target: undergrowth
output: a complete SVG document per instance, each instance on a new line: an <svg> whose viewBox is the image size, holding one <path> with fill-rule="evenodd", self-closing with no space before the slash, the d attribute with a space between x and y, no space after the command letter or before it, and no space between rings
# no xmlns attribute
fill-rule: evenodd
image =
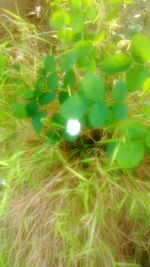
<svg viewBox="0 0 150 267"><path fill-rule="evenodd" d="M92 130L88 129L74 144L64 140L52 146L49 142L45 142L45 135L36 135L28 120L21 121L14 117L12 111L12 105L18 94L27 87L33 88L38 76L37 70L41 68L45 54L52 52L52 47L57 55L55 32L51 31L51 37L42 37L41 32L37 31L36 27L7 11L4 16L1 50L7 59L7 67L1 80L0 91L1 95L0 104L0 147L1 151L0 168L0 196L1 200L0 211L0 267L104 267L150 267L149 253L150 247L149 233L150 229L150 207L149 180L150 176L149 163L149 154L144 158L139 167L132 170L119 167L115 160L115 154L111 157L106 148L108 143L116 141L117 130L110 133L110 128ZM142 121L142 125L148 126L148 102L149 92L142 94L138 93L128 99L129 105L135 118ZM113 20L108 20L104 15L98 23L111 32L117 26ZM146 110L146 116L137 115L138 110L144 106ZM55 104L51 107L52 111L56 108ZM111 40L105 40L112 46ZM93 1L98 5L98 1Z"/></svg>

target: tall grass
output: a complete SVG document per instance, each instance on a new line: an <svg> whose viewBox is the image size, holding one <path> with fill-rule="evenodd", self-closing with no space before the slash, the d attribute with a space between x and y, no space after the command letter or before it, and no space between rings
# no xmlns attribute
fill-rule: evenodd
<svg viewBox="0 0 150 267"><path fill-rule="evenodd" d="M2 228L1 235L7 241L4 248L7 253L11 266L45 266L131 266L148 266L149 237L149 185L146 179L142 181L139 177L134 176L128 173L119 173L114 169L109 170L109 166L99 159L101 155L88 156L74 161L66 159L59 154L59 150L39 146L36 151L30 148L30 152L35 152L30 157L26 158L26 154L28 150L14 158L15 164L6 168L8 177L11 181L11 190L8 182L3 198L7 197L7 192L9 192L9 202L1 219Z"/></svg>

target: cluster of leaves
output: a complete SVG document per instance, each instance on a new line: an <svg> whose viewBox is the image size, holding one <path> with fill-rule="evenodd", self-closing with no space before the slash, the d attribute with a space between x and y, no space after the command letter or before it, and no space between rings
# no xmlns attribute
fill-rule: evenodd
<svg viewBox="0 0 150 267"><path fill-rule="evenodd" d="M34 90L26 89L21 95L28 103L13 103L13 113L18 118L23 118L28 117L32 119L33 126L37 133L41 132L43 128L43 121L46 121L46 135L51 145L57 142L62 138L71 141L75 141L78 136L70 136L66 130L67 120L74 119L80 121L82 129L104 127L112 125L118 125L119 122L128 118L129 112L129 108L127 104L127 100L130 95L136 91L145 90L149 90L150 84L149 62L150 58L150 40L144 33L138 33L132 38L129 50L124 52L118 50L114 52L108 51L107 46L104 50L104 54L100 55L99 50L99 46L104 38L103 32L91 35L86 33L86 24L97 20L97 11L94 5L91 6L92 1L88 0L82 1L71 1L70 2L71 9L67 11L63 10L55 11L50 21L51 26L56 30L58 39L70 41L70 46L62 53L56 55L47 55L44 62L43 67L40 71ZM147 128L140 122L133 122L133 124L131 119L124 131L120 131L123 138L115 143L111 143L108 148L110 155L117 150L116 157L118 163L121 168L132 168L137 166L143 158L146 150L150 150L150 135ZM52 104L49 108L45 108L45 106L54 102L57 107L57 112L52 112L51 118L45 119L47 112L52 109ZM82 10L82 6L85 2L87 8Z"/></svg>

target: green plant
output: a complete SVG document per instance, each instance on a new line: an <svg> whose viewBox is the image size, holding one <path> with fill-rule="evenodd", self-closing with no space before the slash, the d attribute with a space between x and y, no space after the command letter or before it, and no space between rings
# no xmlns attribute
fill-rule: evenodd
<svg viewBox="0 0 150 267"><path fill-rule="evenodd" d="M149 153L150 145L148 120L150 115L149 102L149 63L135 63L128 46L126 52L121 51L117 47L117 41L125 37L111 36L112 27L108 21L110 17L116 17L116 11L123 1L110 0L105 3L107 8L106 21L100 8L100 17L105 20L91 19L96 23L89 23L89 18L84 23L84 32L80 20L77 32L82 28L83 33L73 33L69 24L62 26L62 21L59 29L54 29L51 34L55 41L49 48L50 52L41 68L43 57L41 49L38 50L38 34L31 31L31 25L17 22L19 27L18 33L24 33L16 39L16 31L11 33L11 39L2 46L3 64L1 81L0 120L1 129L0 136L1 157L0 164L0 182L6 181L6 186L0 187L1 204L0 209L0 266L23 267L45 267L49 266L70 267L80 266L91 267L130 267L146 267L150 265L149 250L150 246L149 237L149 216L150 212L149 183L149 158L145 157L143 164L133 172L126 170L140 164L144 153ZM50 1L53 5L53 11L61 6L70 17L70 4L86 13L87 1L57 1ZM19 49L25 53L25 60L16 63L13 52ZM127 54L125 62L120 64L121 72L116 65L116 53ZM85 56L91 44L93 48L91 58ZM79 118L67 123L74 111ZM65 134L65 129L77 134L73 138ZM93 6L98 10L99 1L90 1ZM39 134L35 135L31 125L26 118L30 119L34 127ZM79 60L72 58L74 52L83 57ZM129 58L132 58L132 64L127 71L122 71L129 64ZM93 96L90 87L94 90L101 85L101 90L97 90ZM64 142L63 138L70 141L77 138L74 143ZM73 105L78 106L80 110L73 110ZM43 136L48 141L43 144ZM10 105L15 116L10 112ZM72 122L77 126L72 129ZM83 92L80 97L78 89ZM112 158L108 161L107 154ZM78 21L74 21L74 28ZM101 99L97 105L97 98ZM58 142L60 145L52 146ZM98 109L101 102L101 110ZM96 113L100 115L95 117ZM109 65L113 66L112 70Z"/></svg>
<svg viewBox="0 0 150 267"><path fill-rule="evenodd" d="M48 141L52 144L59 142L62 138L71 141L75 141L78 137L81 130L85 133L87 128L113 128L113 133L118 127L118 123L126 124L129 120L128 126L130 132L132 127L136 128L136 124L132 121L132 113L128 104L128 99L144 92L145 85L149 79L149 68L150 52L149 54L150 40L144 33L139 33L134 36L131 41L129 50L125 52L120 52L117 47L113 53L107 47L106 36L102 42L104 47L103 51L100 55L101 43L97 38L102 32L94 34L88 32L85 24L94 25L97 12L96 7L89 2L89 9L78 12L83 2L78 3L72 2L67 10L55 11L49 23L57 30L58 39L64 43L61 33L70 29L69 42L63 49L63 53L58 53L56 57L51 54L46 56L43 66L39 71L37 81L34 90L27 88L21 94L24 100L19 103L14 103L12 107L14 115L18 118L23 118L27 117L31 118L33 127L37 133L41 133L44 127L43 133ZM128 138L128 134L119 135L118 141L116 158L121 168L130 168L135 167L140 163L144 156L145 146L149 150L149 131L147 127L142 124L145 130L141 137L136 136L136 129L134 138ZM69 132L70 119L71 121L71 128L79 124L78 130ZM130 160L138 147L138 157L131 162ZM53 106L52 102L57 103L56 112L52 112ZM129 161L124 161L128 157Z"/></svg>

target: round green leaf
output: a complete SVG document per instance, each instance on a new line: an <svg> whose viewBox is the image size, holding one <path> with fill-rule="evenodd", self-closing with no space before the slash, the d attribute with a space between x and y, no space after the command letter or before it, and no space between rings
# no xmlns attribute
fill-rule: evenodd
<svg viewBox="0 0 150 267"><path fill-rule="evenodd" d="M70 96L68 92L69 91L62 91L61 93L60 91L59 98L59 103L62 104L67 100Z"/></svg>
<svg viewBox="0 0 150 267"><path fill-rule="evenodd" d="M147 131L146 127L141 123L139 122L134 122L128 127L126 127L126 132L127 132L126 136L131 139L137 139L142 138L146 135Z"/></svg>
<svg viewBox="0 0 150 267"><path fill-rule="evenodd" d="M78 34L73 34L72 39L73 43L76 43L82 40L83 37L81 33L76 33Z"/></svg>
<svg viewBox="0 0 150 267"><path fill-rule="evenodd" d="M125 71L131 66L132 62L131 58L127 54L119 53L120 54L111 55L105 59L104 60L102 63L102 67L103 71L107 73L108 74L114 74L116 73Z"/></svg>
<svg viewBox="0 0 150 267"><path fill-rule="evenodd" d="M52 102L56 97L56 96L55 92L46 92L48 93L43 93L39 98L39 104L42 105L46 105Z"/></svg>
<svg viewBox="0 0 150 267"><path fill-rule="evenodd" d="M72 15L71 13L71 25L72 29L75 34L78 33L82 32L84 28L84 18L82 10L81 12L79 11L74 11Z"/></svg>
<svg viewBox="0 0 150 267"><path fill-rule="evenodd" d="M26 108L27 116L30 117L34 116L38 111L39 107L37 103L33 102L29 102L26 106Z"/></svg>
<svg viewBox="0 0 150 267"><path fill-rule="evenodd" d="M27 115L26 109L25 106L19 103L14 103L12 106L12 110L13 114L16 118L21 119L25 118Z"/></svg>
<svg viewBox="0 0 150 267"><path fill-rule="evenodd" d="M74 49L77 59L85 59L83 58L88 57L92 54L90 53L93 53L93 45L91 41L86 40L82 40L78 42L77 42L74 47Z"/></svg>
<svg viewBox="0 0 150 267"><path fill-rule="evenodd" d="M21 95L24 99L29 100L33 98L35 97L33 96L35 96L33 91L30 89L25 89L25 91L24 89L22 93L21 91Z"/></svg>
<svg viewBox="0 0 150 267"><path fill-rule="evenodd" d="M44 68L46 71L47 72L54 72L56 68L56 66L55 57L51 55L47 55L47 57L45 59L44 64Z"/></svg>
<svg viewBox="0 0 150 267"><path fill-rule="evenodd" d="M68 43L72 42L73 33L71 28L67 27L69 28L64 28L57 33L57 36L58 38L63 44L68 45Z"/></svg>
<svg viewBox="0 0 150 267"><path fill-rule="evenodd" d="M145 63L150 60L150 40L146 35L142 33L139 33L133 37L131 44L131 49L130 47L132 55L137 62L140 63Z"/></svg>
<svg viewBox="0 0 150 267"><path fill-rule="evenodd" d="M40 96L40 95L43 91L45 87L45 78L41 77L36 81L36 87L35 94L37 97Z"/></svg>
<svg viewBox="0 0 150 267"><path fill-rule="evenodd" d="M112 93L114 100L118 101L122 101L125 97L127 93L127 89L125 81L121 80L119 80L114 84Z"/></svg>
<svg viewBox="0 0 150 267"><path fill-rule="evenodd" d="M51 74L50 74L47 79L48 89L52 90L56 90L58 87L58 78L56 73L55 72Z"/></svg>
<svg viewBox="0 0 150 267"><path fill-rule="evenodd" d="M115 119L118 120L122 120L127 118L128 114L128 107L125 103L119 102L115 104L112 108L112 113Z"/></svg>
<svg viewBox="0 0 150 267"><path fill-rule="evenodd" d="M51 118L51 123L64 128L65 126L66 121L62 116L60 113L54 113Z"/></svg>
<svg viewBox="0 0 150 267"><path fill-rule="evenodd" d="M63 83L64 81L64 86L67 87L68 86L72 88L73 86L74 88L76 78L75 75L74 71L72 70L68 71L64 76L64 80Z"/></svg>
<svg viewBox="0 0 150 267"><path fill-rule="evenodd" d="M43 125L41 121L41 120L45 115L45 113L43 112L39 112L35 114L32 118L32 123L34 130L38 133L40 133L42 131Z"/></svg>
<svg viewBox="0 0 150 267"><path fill-rule="evenodd" d="M95 19L97 15L97 11L96 7L92 6L91 6L87 9L86 14L86 16L88 20L94 20Z"/></svg>
<svg viewBox="0 0 150 267"><path fill-rule="evenodd" d="M67 53L63 56L61 61L62 69L64 72L67 72L71 70L75 64L76 62L76 58L74 53L72 52L68 52L70 53Z"/></svg>
<svg viewBox="0 0 150 267"><path fill-rule="evenodd" d="M143 66L137 65L134 66L128 71L127 76L127 87L129 91L131 91L142 90L144 82L149 76L149 72L147 68Z"/></svg>
<svg viewBox="0 0 150 267"><path fill-rule="evenodd" d="M139 141L129 141L125 143L123 143L121 144L118 151L116 159L120 167L124 169L133 168L138 166L143 159L144 155L144 145Z"/></svg>
<svg viewBox="0 0 150 267"><path fill-rule="evenodd" d="M89 115L89 122L91 126L91 127L95 128L100 126L104 124L106 122L108 115L109 111L108 113L108 108L105 102L101 102L94 104L91 109Z"/></svg>
<svg viewBox="0 0 150 267"><path fill-rule="evenodd" d="M57 10L59 11L55 11L52 16L50 20L50 23L52 27L59 30L60 29L61 29L66 26L70 24L70 17L67 12L66 12L63 10Z"/></svg>
<svg viewBox="0 0 150 267"><path fill-rule="evenodd" d="M90 100L96 101L103 100L105 91L105 87L103 82L101 78L97 75L93 73L90 73L85 75L82 81L81 88L82 93L86 96L85 97L89 99Z"/></svg>
<svg viewBox="0 0 150 267"><path fill-rule="evenodd" d="M75 95L77 96L72 96L67 99L61 106L61 113L64 118L69 119L78 119L82 117L86 112L89 106L89 102L83 97L79 95Z"/></svg>

